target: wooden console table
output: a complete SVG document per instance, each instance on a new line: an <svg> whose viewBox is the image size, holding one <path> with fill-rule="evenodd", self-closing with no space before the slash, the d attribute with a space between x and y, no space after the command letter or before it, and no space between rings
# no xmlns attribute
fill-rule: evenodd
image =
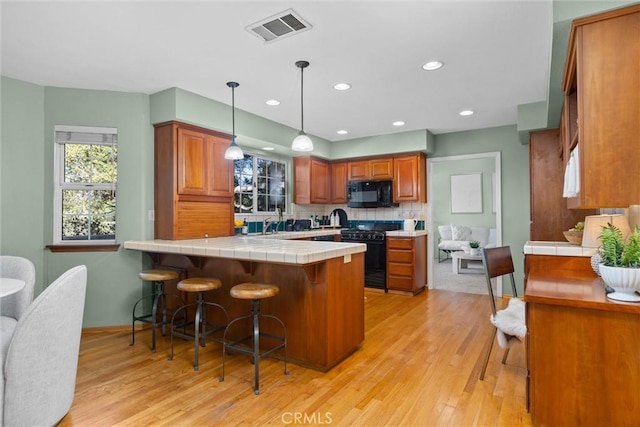
<svg viewBox="0 0 640 427"><path fill-rule="evenodd" d="M589 264L575 257L539 257L527 255L527 271L525 295L528 332L527 345L529 367L528 382L532 420L536 425L553 426L579 425L584 426L605 426L640 425L640 325L640 304L615 302L607 299L602 281L590 270L554 268L547 258L555 258L559 261L569 262L572 258L584 265Z"/></svg>

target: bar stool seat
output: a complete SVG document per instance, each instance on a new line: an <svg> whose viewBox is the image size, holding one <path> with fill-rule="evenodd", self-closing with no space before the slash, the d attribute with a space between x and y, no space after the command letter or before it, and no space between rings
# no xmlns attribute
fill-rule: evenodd
<svg viewBox="0 0 640 427"><path fill-rule="evenodd" d="M135 322L137 321L152 324L152 342L151 351L155 353L156 347L156 329L159 324L162 328L162 334L165 335L165 327L168 322L167 296L177 297L182 302L177 295L170 294L166 294L164 289L166 281L178 279L181 275L177 271L161 269L152 269L139 272L139 278L144 281L152 282L152 293L141 298L135 303L132 312L132 339L130 345L134 345L135 341ZM151 312L147 314L137 315L136 310L140 303L151 298L152 304ZM158 306L161 306L162 322L157 322Z"/></svg>
<svg viewBox="0 0 640 427"><path fill-rule="evenodd" d="M284 349L284 374L289 375L286 366L287 360L286 351L287 341L286 328L284 324L278 317L260 313L260 300L273 297L279 294L280 288L274 284L254 283L246 282L232 287L230 294L233 298L251 300L251 312L246 315L235 318L226 327L223 338L223 358L222 375L220 382L224 381L225 367L225 357L228 350L251 356L254 364L254 394L259 395L259 365L260 359L269 355L281 349ZM252 318L253 334L232 342L227 342L227 334L234 323L246 318ZM261 318L273 319L281 325L283 332L282 336L274 335L260 331L259 320ZM260 337L264 337L281 343L260 353ZM251 346L242 343L251 340Z"/></svg>
<svg viewBox="0 0 640 427"><path fill-rule="evenodd" d="M228 312L219 304L205 301L203 293L218 289L222 286L222 282L216 278L195 277L182 280L177 284L177 289L184 292L197 294L197 300L193 303L185 304L178 308L173 316L171 324L171 353L168 360L173 360L174 353L173 338L175 336L194 341L194 370L199 370L199 346L206 347L206 337L218 331L225 329L228 323ZM206 306L215 307L221 310L224 314L225 319L224 324L219 324L208 322L206 318ZM193 321L186 321L186 310L190 307L196 307L195 317ZM175 324L175 317L182 312L185 314L185 322L180 324ZM186 326L193 325L193 334L187 333ZM182 332L178 331L182 328Z"/></svg>

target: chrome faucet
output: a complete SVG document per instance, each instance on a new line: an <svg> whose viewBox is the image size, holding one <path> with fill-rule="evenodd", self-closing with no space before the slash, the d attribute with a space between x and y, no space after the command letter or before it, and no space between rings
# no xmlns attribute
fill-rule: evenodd
<svg viewBox="0 0 640 427"><path fill-rule="evenodd" d="M268 217L263 220L262 234L267 234L267 231L270 226L271 226L271 222L270 221L271 217Z"/></svg>

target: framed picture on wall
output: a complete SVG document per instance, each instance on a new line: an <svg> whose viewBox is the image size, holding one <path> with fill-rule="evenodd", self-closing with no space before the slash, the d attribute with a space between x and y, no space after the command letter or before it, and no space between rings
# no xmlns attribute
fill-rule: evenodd
<svg viewBox="0 0 640 427"><path fill-rule="evenodd" d="M450 189L451 193L451 213L482 213L482 173L472 173L470 174L450 175L451 185Z"/></svg>

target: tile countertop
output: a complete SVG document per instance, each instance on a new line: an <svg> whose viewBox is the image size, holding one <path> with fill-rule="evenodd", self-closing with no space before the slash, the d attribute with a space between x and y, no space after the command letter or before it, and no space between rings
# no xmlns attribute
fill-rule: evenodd
<svg viewBox="0 0 640 427"><path fill-rule="evenodd" d="M398 230L396 231L388 231L387 230L386 235L390 237L413 237L426 236L428 231L424 230L406 231L402 230Z"/></svg>
<svg viewBox="0 0 640 427"><path fill-rule="evenodd" d="M234 259L292 264L307 264L345 256L345 263L352 254L366 252L366 244L360 243L341 243L321 241L296 241L292 239L309 237L302 234L315 232L285 232L272 235L235 236L175 241L165 240L126 241L123 246L127 249L159 253L169 253ZM335 234L336 230L325 230L325 234Z"/></svg>
<svg viewBox="0 0 640 427"><path fill-rule="evenodd" d="M524 246L524 254L562 256L571 256L590 257L597 252L597 248L591 248L574 245L567 242L534 241L527 241Z"/></svg>

